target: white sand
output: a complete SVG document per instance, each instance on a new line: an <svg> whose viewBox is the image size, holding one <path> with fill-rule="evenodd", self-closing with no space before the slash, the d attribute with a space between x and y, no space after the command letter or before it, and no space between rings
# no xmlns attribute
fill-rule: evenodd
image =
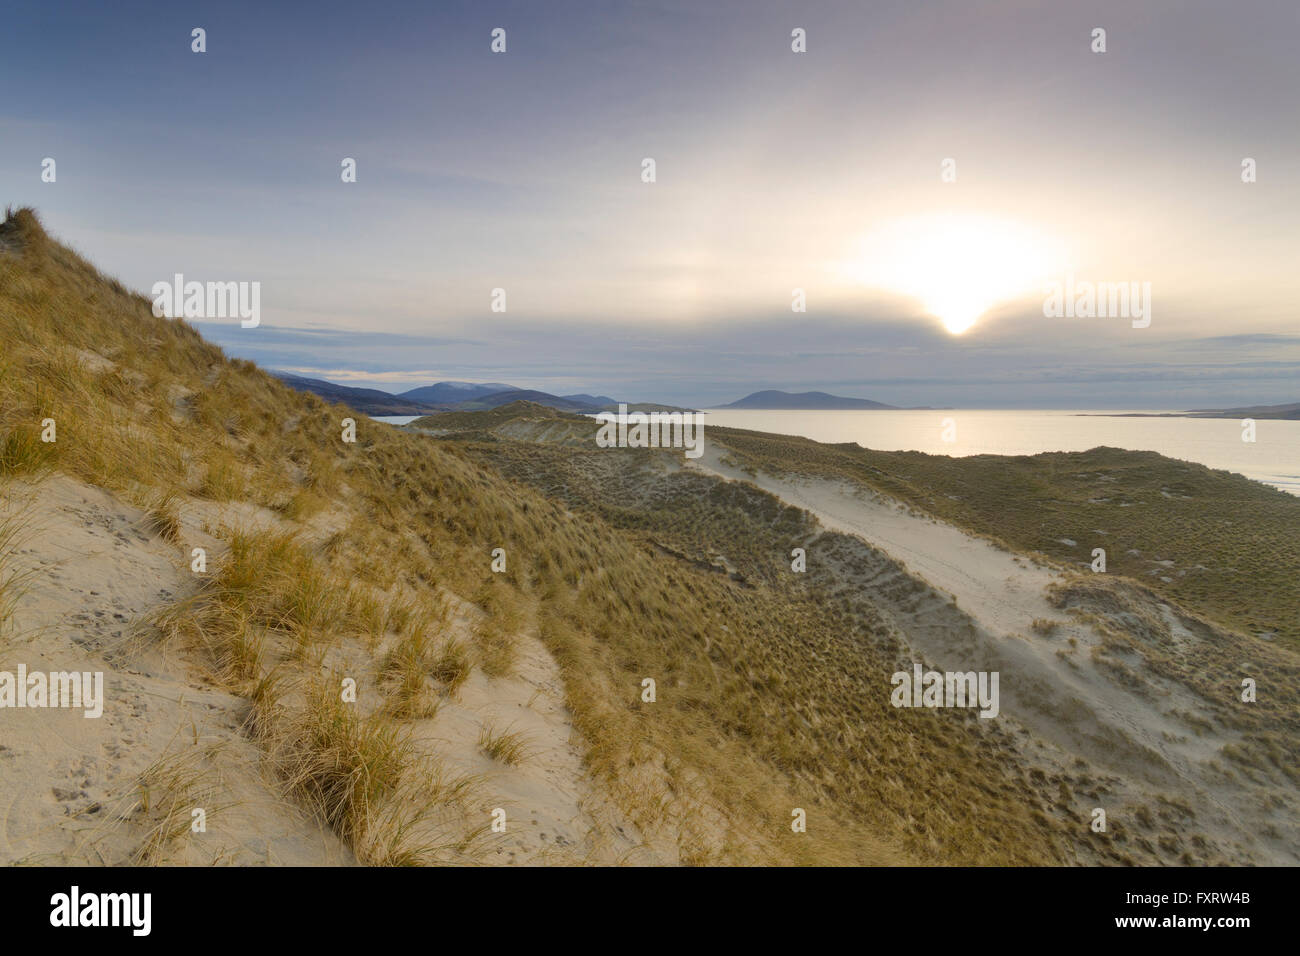
<svg viewBox="0 0 1300 956"><path fill-rule="evenodd" d="M258 748L237 733L245 703L197 681L186 662L151 653L126 655L133 624L149 609L186 593L190 585L179 550L145 530L142 513L103 491L60 476L35 485L10 485L0 503L7 511L22 510L30 525L10 566L34 572L16 615L16 632L0 642L0 669L103 671L106 701L101 719L86 719L81 711L60 709L0 709L0 863L128 863L157 818L159 793L154 793L152 813L144 812L139 776L170 754L201 778L187 803L208 809L207 833L190 833L171 862L241 864L267 862L290 864L346 863L352 855L336 838L280 799L273 785L262 776Z"/></svg>

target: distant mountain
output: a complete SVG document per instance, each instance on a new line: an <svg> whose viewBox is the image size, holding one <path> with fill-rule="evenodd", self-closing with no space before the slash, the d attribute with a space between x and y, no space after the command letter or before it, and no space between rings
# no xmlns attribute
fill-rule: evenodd
<svg viewBox="0 0 1300 956"><path fill-rule="evenodd" d="M427 414L437 409L429 404L402 398L380 390L345 386L322 380L302 377L279 371L272 373L278 378L294 389L315 394L328 401L343 403L366 415L414 415Z"/></svg>
<svg viewBox="0 0 1300 956"><path fill-rule="evenodd" d="M313 393L327 400L345 403L368 415L425 415L448 411L468 412L490 410L518 401L530 402L561 411L588 414L617 407L617 400L606 396L583 394L560 396L535 390L520 389L501 383L441 382L408 390L396 395L381 390L344 386L323 380L306 378L276 371L277 377L296 389ZM632 405L629 410L668 410L669 406L648 406Z"/></svg>
<svg viewBox="0 0 1300 956"><path fill-rule="evenodd" d="M869 400L842 397L816 391L800 393L792 393L776 390L766 390L753 393L735 402L718 407L723 408L781 410L869 410L890 410L898 407Z"/></svg>
<svg viewBox="0 0 1300 956"><path fill-rule="evenodd" d="M411 401L432 405L453 404L497 393L516 390L515 386L502 383L473 383L454 381L443 381L432 385L415 388L398 394L397 397Z"/></svg>
<svg viewBox="0 0 1300 956"><path fill-rule="evenodd" d="M452 410L457 411L477 411L493 409L517 401L531 402L563 411L586 413L600 411L608 403L579 400L567 397L562 397L535 390L512 389L482 396L457 403Z"/></svg>
<svg viewBox="0 0 1300 956"><path fill-rule="evenodd" d="M687 413L702 414L699 409L649 402L640 403L623 403L628 413L637 412L650 413L654 412L665 413ZM605 411L618 412L620 406L616 403L604 407Z"/></svg>
<svg viewBox="0 0 1300 956"><path fill-rule="evenodd" d="M565 400L581 402L595 406L602 407L617 406L618 402L614 399L606 396L595 396L587 394L577 394L561 396Z"/></svg>

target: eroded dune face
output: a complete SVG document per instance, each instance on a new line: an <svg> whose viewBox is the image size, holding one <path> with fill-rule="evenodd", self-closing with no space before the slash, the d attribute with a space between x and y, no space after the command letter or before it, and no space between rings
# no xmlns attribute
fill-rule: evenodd
<svg viewBox="0 0 1300 956"><path fill-rule="evenodd" d="M5 664L20 660L58 670L80 670L104 675L105 701L102 715L92 720L68 709L6 711L0 718L4 733L5 825L0 834L0 859L10 864L159 862L172 830L190 831L196 807L212 812L213 825L167 857L171 862L243 864L273 862L304 865L350 863L353 855L337 838L279 796L262 776L257 747L239 733L245 707L239 698L205 682L186 660L137 644L137 628L150 611L173 602L193 588L175 546L153 531L144 511L120 501L110 492L64 476L52 476L43 481L8 484L0 501L6 519L21 522L22 531L6 568L25 582L4 647Z"/></svg>
<svg viewBox="0 0 1300 956"><path fill-rule="evenodd" d="M643 835L584 763L589 748L574 724L556 660L538 637L535 602L476 558L492 549L473 539L477 508L467 499L444 510L439 494L481 495L488 508L527 511L500 482L384 425L373 426L394 456L379 468L368 454L378 446L362 424L357 457L339 440L362 416L296 395L247 363L231 362L182 323L168 320L48 237L29 210L0 225L0 334L6 344L0 386L0 667L4 675L88 674L103 691L89 717L30 692L0 708L0 769L4 779L0 858L5 863L341 864L470 862L487 864L677 862L676 834L667 830L658 844ZM408 472L406 493L382 488L388 475Z"/></svg>

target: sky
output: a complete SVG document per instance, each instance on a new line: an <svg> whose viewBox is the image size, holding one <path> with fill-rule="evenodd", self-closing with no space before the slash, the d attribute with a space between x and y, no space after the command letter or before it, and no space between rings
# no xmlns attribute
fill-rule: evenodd
<svg viewBox="0 0 1300 956"><path fill-rule="evenodd" d="M7 48L0 65L0 202L37 207L48 231L142 294L179 272L188 280L260 282L261 324L196 318L199 330L232 354L302 375L396 392L441 380L498 381L547 391L710 406L762 389L821 390L907 406L1176 409L1300 401L1300 58L1300 5L1293 0L1062 2L1015 0L568 2L268 3L2 2ZM1150 283L1149 325L1121 316L1045 317L1047 290L1068 281ZM193 28L206 30L206 53L191 51ZM356 160L356 182L342 182L343 159ZM491 51L493 29L505 29L505 53ZM56 181L41 181L44 159L56 160ZM1255 182L1242 182L1244 159L1254 159ZM806 52L793 52L793 30L804 30ZM505 311L492 311L494 289L505 289Z"/></svg>

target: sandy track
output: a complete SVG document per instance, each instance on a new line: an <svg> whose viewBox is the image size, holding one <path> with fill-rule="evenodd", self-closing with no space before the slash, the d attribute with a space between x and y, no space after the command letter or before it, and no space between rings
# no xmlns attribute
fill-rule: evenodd
<svg viewBox="0 0 1300 956"><path fill-rule="evenodd" d="M824 479L785 479L766 474L751 475L721 462L722 453L716 446L710 447L696 465L728 479L746 481L814 515L825 528L860 537L952 599L991 634L1000 637L1030 634L1034 620L1044 618L1068 625L1070 618L1049 603L1044 590L1059 577L1059 572L1038 565L950 525L916 513L903 504L860 487Z"/></svg>

